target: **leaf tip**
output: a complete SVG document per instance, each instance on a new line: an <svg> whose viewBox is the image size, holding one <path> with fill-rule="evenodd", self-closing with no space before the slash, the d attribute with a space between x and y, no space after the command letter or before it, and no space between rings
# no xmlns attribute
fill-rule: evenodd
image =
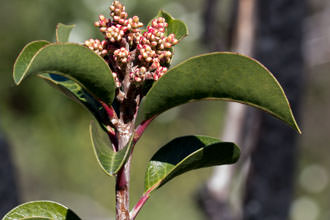
<svg viewBox="0 0 330 220"><path fill-rule="evenodd" d="M281 119L285 122L299 134L302 134L302 132L295 118L291 108L289 103L290 117L290 119L289 120L285 120Z"/></svg>
<svg viewBox="0 0 330 220"><path fill-rule="evenodd" d="M69 35L72 29L76 26L75 24L67 25L62 23L58 23L56 26L56 42L67 42L69 38ZM66 30L66 28L68 32L66 34L68 35L64 37L62 36L60 36L60 34L61 32L63 36L63 30Z"/></svg>
<svg viewBox="0 0 330 220"><path fill-rule="evenodd" d="M292 127L296 130L299 135L303 134L302 133L302 132L295 119L294 118L294 123Z"/></svg>
<svg viewBox="0 0 330 220"><path fill-rule="evenodd" d="M76 26L75 24L67 25L60 22L58 23L57 23L56 27L62 26L71 27L72 27L72 28Z"/></svg>

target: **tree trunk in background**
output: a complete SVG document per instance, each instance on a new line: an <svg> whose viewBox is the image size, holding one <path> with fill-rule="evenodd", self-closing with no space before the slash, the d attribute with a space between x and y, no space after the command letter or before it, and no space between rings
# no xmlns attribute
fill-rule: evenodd
<svg viewBox="0 0 330 220"><path fill-rule="evenodd" d="M227 105L226 117L223 134L220 135L221 140L233 142L241 146L241 157L240 162L235 165L215 167L211 177L199 193L198 198L199 204L207 218L213 220L235 220L240 218L242 202L241 199L236 199L235 204L236 208L229 202L236 172L241 167L248 167L248 156L251 151L249 147L243 145L242 140L242 129L244 124L247 107L241 104L232 102ZM222 42L227 42L225 46L217 47L217 51L223 48L228 48L232 51L238 52L249 56L253 56L252 52L254 43L255 15L255 0L236 0L231 3L230 25L227 29L228 37L227 41L221 39ZM205 26L204 38L204 42L211 46L214 44L214 39L218 39L216 32L217 27L214 25L216 20L216 1L209 0L205 12L204 22ZM216 45L222 45L217 42Z"/></svg>
<svg viewBox="0 0 330 220"><path fill-rule="evenodd" d="M4 137L2 132L0 130L0 218L2 218L7 212L13 208L18 205L18 192L16 183L15 172L11 157L9 146Z"/></svg>
<svg viewBox="0 0 330 220"><path fill-rule="evenodd" d="M249 129L249 124L255 123L253 118L257 119L260 123L258 132L254 139L255 146L251 158L250 172L247 180L244 207L244 220L284 220L288 219L293 193L294 168L297 157L297 133L282 122L262 112L253 110L249 110L248 114L251 115L245 129ZM286 93L291 104L295 115L299 117L299 110L301 97L302 97L304 81L304 73L302 51L302 29L304 17L305 0L257 0L257 15L256 36L255 53L256 59L268 67L278 80Z"/></svg>
<svg viewBox="0 0 330 220"><path fill-rule="evenodd" d="M282 122L258 110L249 107L246 118L240 114L236 114L238 125L243 126L234 130L244 129L241 133L234 134L235 140L241 143L243 153L238 166L222 170L222 175L214 175L203 189L198 193L198 202L208 219L215 220L234 220L238 219L251 220L284 220L288 217L293 191L294 168L297 152L296 145L297 135L295 131ZM302 48L302 27L304 15L305 1L291 0L257 0L255 13L257 20L255 38L254 57L271 70L284 89L292 106L295 116L300 116L298 111L304 83ZM229 191L232 186L234 173L238 169L249 170L248 179L243 179L243 193L244 201L238 205L242 205L242 213L235 213L229 202ZM214 22L207 22L216 19L215 15L216 1L210 0L206 3L205 24L206 28L203 41L209 43L216 39L214 29ZM239 48L240 41L233 45L226 45L221 48L232 48L246 53L246 44ZM227 182L222 185L218 183L218 188L211 185L215 176L218 176L219 182ZM238 9L231 14L239 18ZM246 0L241 0L246 4ZM237 40L240 36L235 36Z"/></svg>

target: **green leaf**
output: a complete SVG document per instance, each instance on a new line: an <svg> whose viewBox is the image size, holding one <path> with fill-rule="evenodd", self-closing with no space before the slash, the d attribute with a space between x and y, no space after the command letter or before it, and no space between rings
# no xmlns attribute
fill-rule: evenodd
<svg viewBox="0 0 330 220"><path fill-rule="evenodd" d="M92 123L90 125L90 135L95 155L100 166L105 173L112 176L116 174L124 164L127 160L133 146L132 141L134 136L133 134L128 143L123 149L116 152L113 149L109 136L98 126Z"/></svg>
<svg viewBox="0 0 330 220"><path fill-rule="evenodd" d="M79 84L74 81L59 75L44 73L37 75L44 79L52 85L57 88L71 98L79 103L80 103L87 107L100 123L107 121L108 117L105 111L99 102L83 88ZM24 72L27 68L28 65L31 61L34 55L43 47L50 43L46 41L34 41L25 46L18 58L14 66L14 74L16 73Z"/></svg>
<svg viewBox="0 0 330 220"><path fill-rule="evenodd" d="M25 64L25 68L15 65L14 72L14 79L16 84L20 84L21 81L29 75L45 73L49 73L61 75L78 83L92 95L97 98L110 105L113 101L115 94L115 83L110 68L103 58L99 56L89 49L81 45L70 43L52 43L41 48L30 60L30 62L19 62ZM26 53L22 53L18 58L18 60L22 59L28 61L26 58L20 57Z"/></svg>
<svg viewBox="0 0 330 220"><path fill-rule="evenodd" d="M249 105L263 110L286 122L300 133L300 130L293 116L290 106L281 86L270 72L261 64L255 60L245 56L234 53L220 52L203 55L191 58L172 68L162 77L155 83L144 98L141 108L145 120L153 116L161 113L173 107L189 102L205 99L218 99L228 101L234 101Z"/></svg>
<svg viewBox="0 0 330 220"><path fill-rule="evenodd" d="M33 41L29 43L23 48L15 62L13 71L14 73L14 79L16 74L17 77L21 76L19 75L24 72L27 68L32 59L37 52L43 47L49 44L49 43L50 42L41 40L39 41Z"/></svg>
<svg viewBox="0 0 330 220"><path fill-rule="evenodd" d="M50 74L44 73L46 74L39 74L39 78L40 77L44 79L54 87L58 89L70 98L86 107L94 116L102 126L105 126L105 122L109 122L108 116L105 110L101 104L91 95L83 88L77 83L75 81L71 80L59 75L54 74Z"/></svg>
<svg viewBox="0 0 330 220"><path fill-rule="evenodd" d="M213 166L218 165L235 163L238 159L240 154L240 150L235 144L227 142L221 142L217 139L205 136L183 136L173 140L158 150L151 159L148 165L145 177L145 191L149 192L163 185L170 180L181 174L191 170Z"/></svg>
<svg viewBox="0 0 330 220"><path fill-rule="evenodd" d="M188 35L188 29L185 23L180 20L176 19L175 19L168 13L166 11L160 10L154 19L160 17L166 18L165 19L168 24L168 26L166 29L166 35L168 35L172 33L176 35L175 36L177 40L181 40L186 36ZM148 25L149 27L151 24L151 20Z"/></svg>
<svg viewBox="0 0 330 220"><path fill-rule="evenodd" d="M58 23L56 29L56 41L59 42L68 42L70 34L72 30L75 26L76 25L67 25L60 23Z"/></svg>
<svg viewBox="0 0 330 220"><path fill-rule="evenodd" d="M57 220L80 220L80 218L73 212L69 209L60 204L50 201L32 201L34 202L29 202L16 207L4 216L2 220Z"/></svg>

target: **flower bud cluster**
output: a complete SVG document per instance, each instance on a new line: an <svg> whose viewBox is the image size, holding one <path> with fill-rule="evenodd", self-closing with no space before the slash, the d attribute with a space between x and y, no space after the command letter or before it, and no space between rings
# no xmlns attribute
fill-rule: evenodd
<svg viewBox="0 0 330 220"><path fill-rule="evenodd" d="M102 32L106 32L105 31L107 27L110 22L109 18L108 20L104 15L99 15L99 21L97 21L93 24L97 27L100 27L100 31Z"/></svg>
<svg viewBox="0 0 330 220"><path fill-rule="evenodd" d="M130 56L129 52L125 47L121 47L121 48L114 51L114 60L120 65L126 65L128 62L130 58Z"/></svg>
<svg viewBox="0 0 330 220"><path fill-rule="evenodd" d="M138 67L134 68L130 75L131 80L135 82L139 83L145 80L146 79L150 79L148 78L152 79L151 74L150 72L147 72L147 68L143 66L142 67Z"/></svg>
<svg viewBox="0 0 330 220"><path fill-rule="evenodd" d="M106 37L113 43L118 42L120 42L124 36L126 31L127 31L127 27L120 25L116 24L118 25L112 26L107 28L105 32Z"/></svg>
<svg viewBox="0 0 330 220"><path fill-rule="evenodd" d="M106 42L104 39L101 43L101 41L97 39L88 39L90 40L86 40L84 44L85 45L90 49L94 51L97 54L101 56L105 56L108 52L105 48Z"/></svg>
<svg viewBox="0 0 330 220"><path fill-rule="evenodd" d="M143 44L139 44L137 48L138 48L139 52L138 59L142 62L151 63L156 56L156 51L152 50L150 46L146 44L142 45Z"/></svg>
<svg viewBox="0 0 330 220"><path fill-rule="evenodd" d="M133 16L133 17L128 19L127 23L126 27L127 25L128 30L129 30L135 33L139 33L140 32L139 28L143 27L143 23L139 21L139 17L137 16Z"/></svg>
<svg viewBox="0 0 330 220"><path fill-rule="evenodd" d="M128 15L126 11L125 10L125 6L124 6L118 1L114 1L110 7L110 15L112 18L112 23L110 19L106 19L103 14L99 16L99 21L95 22L95 26L100 28L100 31L104 33L109 40L113 43L117 42L121 42L124 36L130 32L136 33L140 32L139 27L140 29L143 25L144 24L139 21L139 16L135 16L132 18L128 18L127 20Z"/></svg>
<svg viewBox="0 0 330 220"><path fill-rule="evenodd" d="M130 73L129 78L132 83L140 83L146 80L157 80L166 73L167 69L170 64L173 54L172 47L178 43L174 34L167 35L166 30L168 25L164 17L159 17L151 21L151 24L143 34L140 29L143 25L140 21L138 16L134 16L129 18L124 6L118 1L114 1L109 8L111 18L107 18L103 15L100 15L98 20L95 24L105 36L105 40L101 42L98 40L91 39L85 42L85 45L100 55L108 62L113 72L113 76L116 82L116 86L120 87L122 83L121 80L126 79L125 74Z"/></svg>
<svg viewBox="0 0 330 220"><path fill-rule="evenodd" d="M122 25L126 22L126 17L127 19L128 15L125 10L125 6L124 6L118 1L114 1L110 7L109 6L111 18L112 17L114 18L112 19Z"/></svg>
<svg viewBox="0 0 330 220"><path fill-rule="evenodd" d="M142 74L142 75L138 72L131 72L131 79L135 81L143 76L145 81L145 79L151 79L158 80L161 76L165 74L170 63L173 55L171 48L178 43L178 41L173 34L166 36L165 32L168 25L163 17L158 17L152 21L151 26L147 26L147 31L141 36L137 45L138 55L139 60L143 66L147 67L147 73L150 72L150 74Z"/></svg>
<svg viewBox="0 0 330 220"><path fill-rule="evenodd" d="M154 76L154 80L157 80L161 77L167 72L167 68L165 67L159 67L161 68L157 68L157 70L155 72Z"/></svg>

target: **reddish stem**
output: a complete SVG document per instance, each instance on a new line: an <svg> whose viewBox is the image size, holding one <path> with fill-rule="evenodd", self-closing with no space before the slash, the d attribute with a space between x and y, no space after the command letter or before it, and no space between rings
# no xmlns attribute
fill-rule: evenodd
<svg viewBox="0 0 330 220"><path fill-rule="evenodd" d="M150 195L150 190L145 193L144 193L140 199L134 207L130 213L130 220L134 220L141 209L147 201L149 199Z"/></svg>
<svg viewBox="0 0 330 220"><path fill-rule="evenodd" d="M130 167L131 159L129 158L128 160L118 173L116 179L116 220L130 220L129 215L129 181ZM134 125L134 121L135 119L126 124L120 119L118 124L117 126L116 135L118 142L118 150L122 150L127 144L129 140L133 133Z"/></svg>
<svg viewBox="0 0 330 220"><path fill-rule="evenodd" d="M99 101L107 113L108 116L110 120L112 119L116 119L118 118L116 113L112 106L107 105L107 104L100 100Z"/></svg>
<svg viewBox="0 0 330 220"><path fill-rule="evenodd" d="M144 121L139 125L138 126L135 131L134 139L133 140L133 144L137 143L137 142L141 137L145 130L157 115L155 115L150 118Z"/></svg>
<svg viewBox="0 0 330 220"><path fill-rule="evenodd" d="M110 140L112 144L114 152L117 152L118 150L118 140L114 131L112 130L107 130L108 132L107 131Z"/></svg>
<svg viewBox="0 0 330 220"><path fill-rule="evenodd" d="M100 100L99 101L103 107L107 114L109 118L111 123L113 123L112 119L118 120L117 114L116 113L112 106L107 105L107 104ZM116 136L115 130L113 130L108 124L109 128L107 126L107 132L110 140L113 145L113 149L115 152L118 151L118 140Z"/></svg>
<svg viewBox="0 0 330 220"><path fill-rule="evenodd" d="M116 220L130 220L129 213L129 196L128 191L129 171L129 163L126 163L120 170L117 175L116 180Z"/></svg>

